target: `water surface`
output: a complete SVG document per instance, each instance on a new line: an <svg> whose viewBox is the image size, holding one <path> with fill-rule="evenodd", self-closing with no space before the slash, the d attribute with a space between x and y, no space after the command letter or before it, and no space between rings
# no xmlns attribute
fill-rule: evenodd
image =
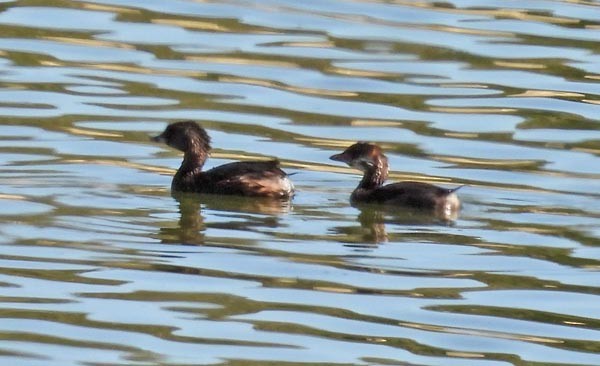
<svg viewBox="0 0 600 366"><path fill-rule="evenodd" d="M485 1L481 0L421 1L157 1L97 0L93 1L0 1L0 363L10 365L429 365L460 366L541 365L600 365L600 172L600 48L600 4L595 1ZM237 160L278 158L293 177L298 193L292 202L170 194L170 180L181 159L180 153L147 139L178 119L196 119L210 132L215 148L207 167ZM468 185L459 192L465 206L456 221L448 223L411 211L352 207L347 199L360 178L358 172L327 159L359 139L379 143L389 156L393 180L416 180L451 187Z"/></svg>

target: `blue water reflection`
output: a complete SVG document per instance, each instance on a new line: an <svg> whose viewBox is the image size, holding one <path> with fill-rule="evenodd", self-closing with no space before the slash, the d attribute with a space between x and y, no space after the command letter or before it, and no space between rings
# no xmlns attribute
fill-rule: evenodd
<svg viewBox="0 0 600 366"><path fill-rule="evenodd" d="M0 0L0 337L0 363L14 365L254 365L258 364L445 365L598 365L599 312L598 307L600 215L599 132L600 59L597 55L600 21L597 3L586 1L500 1L458 0L421 2L246 0L228 2L108 0L22 3ZM298 193L292 202L170 194L170 179L182 160L179 152L148 140L178 119L197 119L209 132L214 147L206 168L233 161L277 158L293 178ZM391 166L390 181L413 180L449 187L467 185L459 191L464 206L457 219L449 222L406 209L351 206L348 198L360 179L359 172L328 159L357 140L377 142L385 151Z"/></svg>

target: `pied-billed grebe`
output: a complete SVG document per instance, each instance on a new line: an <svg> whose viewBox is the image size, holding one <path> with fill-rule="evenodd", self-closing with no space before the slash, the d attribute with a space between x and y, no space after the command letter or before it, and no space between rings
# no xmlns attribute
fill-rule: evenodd
<svg viewBox="0 0 600 366"><path fill-rule="evenodd" d="M379 146L363 142L359 142L347 148L343 153L332 155L330 159L345 163L364 172L364 176L352 194L351 199L353 203L373 203L403 206L427 210L432 210L438 215L445 218L453 216L460 208L460 202L455 192L460 188L448 189L425 183L408 181L383 185L388 176L388 160Z"/></svg>
<svg viewBox="0 0 600 366"><path fill-rule="evenodd" d="M201 170L209 154L210 148L210 139L206 131L194 121L183 121L168 125L163 133L151 139L156 142L163 142L172 147L184 152L183 162L172 180L172 191L233 195L270 197L277 198L287 198L292 196L294 192L294 187L287 174L279 168L279 161L267 161L235 162L222 165L206 171Z"/></svg>

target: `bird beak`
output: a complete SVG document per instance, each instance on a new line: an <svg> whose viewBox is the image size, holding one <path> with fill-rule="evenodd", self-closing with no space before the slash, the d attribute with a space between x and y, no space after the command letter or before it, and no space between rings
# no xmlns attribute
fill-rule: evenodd
<svg viewBox="0 0 600 366"><path fill-rule="evenodd" d="M162 143L166 143L166 140L162 133L161 135L156 136L152 137L150 137L150 140L154 142Z"/></svg>
<svg viewBox="0 0 600 366"><path fill-rule="evenodd" d="M349 163L350 159L344 153L341 153L330 156L331 161L332 160L337 161L345 163Z"/></svg>

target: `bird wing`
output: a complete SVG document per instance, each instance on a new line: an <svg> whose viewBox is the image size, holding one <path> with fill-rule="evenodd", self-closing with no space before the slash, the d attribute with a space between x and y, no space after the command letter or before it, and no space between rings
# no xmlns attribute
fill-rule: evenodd
<svg viewBox="0 0 600 366"><path fill-rule="evenodd" d="M282 180L287 178L287 174L278 167L279 161L262 161L260 162L236 162L222 165L205 172L205 179L207 178L211 181L215 188L215 193L233 193L241 195L254 196L267 196L271 195L276 196L282 196L281 191Z"/></svg>

